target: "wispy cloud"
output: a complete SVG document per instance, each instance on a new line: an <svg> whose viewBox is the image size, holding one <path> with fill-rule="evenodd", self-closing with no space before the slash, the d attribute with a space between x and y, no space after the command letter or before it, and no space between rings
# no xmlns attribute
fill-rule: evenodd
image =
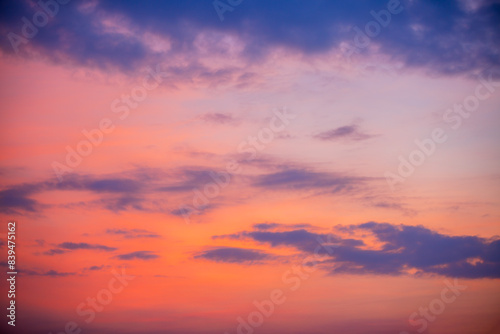
<svg viewBox="0 0 500 334"><path fill-rule="evenodd" d="M364 184L369 179L365 178L360 178L337 174L311 171L304 169L288 169L279 172L257 176L253 184L254 186L268 188L276 190L299 190L318 189L325 190L331 193L337 193L352 190Z"/></svg>
<svg viewBox="0 0 500 334"><path fill-rule="evenodd" d="M159 255L151 251L136 251L134 252L117 255L115 258L122 260L150 260L159 258Z"/></svg>
<svg viewBox="0 0 500 334"><path fill-rule="evenodd" d="M350 125L346 126L343 126L314 135L314 138L319 139L325 141L359 141L368 139L374 137L373 135L370 135L361 131L358 126L354 125Z"/></svg>
<svg viewBox="0 0 500 334"><path fill-rule="evenodd" d="M42 253L45 255L46 255L50 256L63 254L67 252L66 250L60 249L51 249Z"/></svg>
<svg viewBox="0 0 500 334"><path fill-rule="evenodd" d="M34 276L39 276L58 277L62 277L73 276L77 274L76 272L62 272L55 270L41 271L37 270L25 269L20 269L18 270L21 275Z"/></svg>
<svg viewBox="0 0 500 334"><path fill-rule="evenodd" d="M158 238L161 236L160 235L150 231L142 229L125 229L121 228L123 229L107 229L106 232L108 234L123 236L125 238Z"/></svg>
<svg viewBox="0 0 500 334"><path fill-rule="evenodd" d="M118 248L97 244L79 243L69 242L65 242L57 245L59 248L69 250L81 250L79 249L91 250L112 251L118 250L116 249Z"/></svg>
<svg viewBox="0 0 500 334"><path fill-rule="evenodd" d="M229 114L221 113L207 113L200 116L200 119L204 121L209 123L222 124L229 124L233 125L237 124L237 119L235 119L233 115Z"/></svg>

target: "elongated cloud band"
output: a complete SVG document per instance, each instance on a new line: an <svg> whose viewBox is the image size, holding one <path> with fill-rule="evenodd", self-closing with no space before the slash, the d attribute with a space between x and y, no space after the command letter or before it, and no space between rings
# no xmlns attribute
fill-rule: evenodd
<svg viewBox="0 0 500 334"><path fill-rule="evenodd" d="M268 244L271 248L288 247L301 251L305 257L316 252L329 257L320 261L320 267L332 274L350 274L401 275L405 274L424 275L432 274L452 277L473 278L500 278L500 239L489 240L474 236L451 236L442 234L421 226L395 225L384 223L369 222L362 224L338 228L337 234L316 233L306 228L298 228L284 225L256 224L254 231L246 231L230 235L214 236L215 239L251 240L261 244ZM254 252L247 249L230 248L207 251L197 257L219 262L247 263L252 256L262 260L273 259L272 253ZM326 244L332 251L320 250ZM369 240L367 236L375 237L375 244ZM345 233L354 237L344 237Z"/></svg>
<svg viewBox="0 0 500 334"><path fill-rule="evenodd" d="M3 1L0 10L0 32L9 38L1 38L0 47L6 53L30 54L40 52L56 61L72 62L88 66L117 67L126 72L143 65L144 63L189 52L192 59L211 53L230 55L233 48L225 42L230 38L240 46L238 56L253 61L280 47L302 54L319 54L347 48L350 55L371 52L371 45L377 45L381 52L403 62L408 66L427 67L443 73L461 73L500 64L497 56L500 37L499 1L411 1L385 0L353 2L335 1L246 1L238 5L238 10L227 11L222 15L215 9L212 1L192 1L151 3L100 0L87 3L61 1L57 13L44 25L38 28L32 24L30 35L22 36L23 17L30 19L42 8L27 1ZM184 69L185 74L194 70L195 61L190 67ZM170 69L172 73L180 70L174 66ZM287 15L279 15L285 8Z"/></svg>

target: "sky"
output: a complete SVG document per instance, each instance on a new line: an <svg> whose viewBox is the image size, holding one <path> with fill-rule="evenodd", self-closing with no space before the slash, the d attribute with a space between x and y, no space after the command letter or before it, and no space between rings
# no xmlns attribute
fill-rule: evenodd
<svg viewBox="0 0 500 334"><path fill-rule="evenodd" d="M0 214L2 225L0 246L2 333L167 334L224 333L361 334L484 334L500 333L500 149L500 2L496 0L423 1L231 0L142 1L78 0L7 0L0 3ZM14 250L16 275L11 273L8 250ZM10 292L15 276L15 297ZM14 234L15 247L8 241Z"/></svg>

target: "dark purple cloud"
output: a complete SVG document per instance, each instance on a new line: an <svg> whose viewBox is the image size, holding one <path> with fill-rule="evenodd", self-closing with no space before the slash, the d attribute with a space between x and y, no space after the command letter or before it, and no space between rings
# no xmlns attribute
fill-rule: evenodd
<svg viewBox="0 0 500 334"><path fill-rule="evenodd" d="M141 187L140 183L134 180L126 179L105 179L101 180L97 180L89 182L87 186L88 190L96 192L109 192L126 193L135 192L139 191Z"/></svg>
<svg viewBox="0 0 500 334"><path fill-rule="evenodd" d="M85 270L94 271L98 271L108 268L112 267L108 265L102 265L96 266L98 265L94 265L87 268L84 268L84 272Z"/></svg>
<svg viewBox="0 0 500 334"><path fill-rule="evenodd" d="M364 224L339 227L338 231L343 233L360 232L374 236L383 246L376 249L370 249L361 238L349 238L341 237L339 233L335 234L328 234L312 232L305 229L299 229L288 231L265 231L259 230L247 231L225 236L215 236L214 238L246 239L276 247L291 247L303 252L305 256L316 252L328 257L321 260L321 268L332 274L353 274L400 275L407 274L410 269L416 270L416 275L437 275L466 278L500 278L500 239L486 239L475 236L451 236L442 234L421 226L395 225L384 223L369 222ZM321 245L326 247L317 247Z"/></svg>
<svg viewBox="0 0 500 334"><path fill-rule="evenodd" d="M64 254L72 251L79 250L91 250L104 251L109 252L117 250L117 248L107 246L98 244L81 243L68 242L64 242L55 246L58 248L53 248L46 251L41 254L51 256Z"/></svg>
<svg viewBox="0 0 500 334"><path fill-rule="evenodd" d="M331 193L347 192L355 189L364 184L369 179L363 178L359 178L343 175L331 173L326 173L310 171L305 169L288 169L274 173L261 175L255 178L253 185L259 187L269 188L275 190L304 190L319 189Z"/></svg>
<svg viewBox="0 0 500 334"><path fill-rule="evenodd" d="M150 231L142 229L107 229L106 232L108 234L123 236L125 238L158 238L161 236L151 231Z"/></svg>
<svg viewBox="0 0 500 334"><path fill-rule="evenodd" d="M60 272L56 270L40 271L36 270L24 269L18 269L19 274L23 275L34 276L38 276L59 277L63 277L76 275L76 273L74 272Z"/></svg>
<svg viewBox="0 0 500 334"><path fill-rule="evenodd" d="M104 268L104 266L92 266L87 269L92 270L96 271L94 270L100 270Z"/></svg>
<svg viewBox="0 0 500 334"><path fill-rule="evenodd" d="M157 188L156 190L162 192L190 192L194 189L202 187L208 183L214 182L214 177L218 176L218 171L214 170L207 169L201 168L191 168L187 168L181 169L174 171L173 176L179 181L169 183L168 185Z"/></svg>
<svg viewBox="0 0 500 334"><path fill-rule="evenodd" d="M8 214L16 214L20 210L30 212L34 212L40 209L40 204L35 200L28 197L32 193L30 190L20 187L16 188L7 189L0 191L0 212Z"/></svg>
<svg viewBox="0 0 500 334"><path fill-rule="evenodd" d="M278 227L282 224L274 223L260 223L258 224L254 224L253 227L258 230L264 230L273 229Z"/></svg>
<svg viewBox="0 0 500 334"><path fill-rule="evenodd" d="M56 62L67 62L98 68L117 68L125 72L139 68L145 64L186 53L192 59L197 57L196 37L202 32L215 33L208 50L223 58L229 54L220 42L224 35L236 36L245 44L241 55L251 61L256 62L276 48L284 48L292 52L304 54L323 54L332 50L339 50L342 44L354 45L355 32L354 27L364 30L367 23L376 19L369 12L387 10L388 0L358 1L354 2L309 0L297 1L277 0L272 2L263 0L245 1L238 5L238 10L227 11L221 23L212 1L197 1L193 0L153 2L103 0L85 5L75 0L60 6L59 13L27 43L19 46L19 54L28 57L32 55L28 50L33 50ZM500 25L500 4L494 0L477 2L477 8L468 8L465 1L454 0L434 1L411 1L401 0L401 4L384 27L363 46L357 49L356 53L366 54L373 50L369 46L376 44L379 52L410 67L423 67L437 72L449 74L468 73L499 65ZM4 53L13 54L14 50L6 35L10 32L21 34L22 17L31 18L40 7L27 0L8 0L0 3L0 31L3 37L0 46ZM172 42L169 51L159 51L148 44L145 37L147 33L159 35ZM122 17L120 24L133 27L133 34L123 34L112 29L104 29L103 19ZM208 73L224 78L228 69L222 68ZM173 65L169 72L174 75L180 70ZM203 71L198 71L197 76L203 75Z"/></svg>
<svg viewBox="0 0 500 334"><path fill-rule="evenodd" d="M60 249L51 249L42 253L45 255L46 255L50 256L63 254L67 252L66 250Z"/></svg>
<svg viewBox="0 0 500 334"><path fill-rule="evenodd" d="M206 169L187 168L183 169L177 169L168 173L160 173L155 170L145 170L137 169L126 175L118 173L105 176L89 175L67 174L62 181L54 179L38 182L12 185L0 191L0 213L38 212L49 206L32 199L33 195L53 190L70 191L88 191L101 195L100 199L88 203L68 204L68 206L82 205L100 207L116 213L127 210L148 211L152 209L145 204L144 194L150 192L185 192L192 191L192 189L213 181L211 176L213 172ZM156 183L163 184L160 186Z"/></svg>
<svg viewBox="0 0 500 334"><path fill-rule="evenodd" d="M261 263L266 260L270 259L274 256L258 250L230 247L222 247L204 251L194 257L200 260L200 258L209 260L217 262L238 263L252 264Z"/></svg>
<svg viewBox="0 0 500 334"><path fill-rule="evenodd" d="M297 228L313 228L313 226L309 224L288 224L288 225L276 223L257 223L259 224L255 224L252 226L254 229L261 230L271 230L281 228L292 228L290 229Z"/></svg>
<svg viewBox="0 0 500 334"><path fill-rule="evenodd" d="M97 244L79 243L69 242L65 242L63 243L57 245L57 246L62 249L71 250L78 250L82 249L91 250L112 251L114 251L118 249L116 248Z"/></svg>
<svg viewBox="0 0 500 334"><path fill-rule="evenodd" d="M74 275L77 273L67 272L59 272L55 270L50 270L40 275L44 276L61 277L62 277Z"/></svg>
<svg viewBox="0 0 500 334"><path fill-rule="evenodd" d="M325 141L336 141L340 140L357 141L368 139L374 136L361 132L356 125L350 125L348 126L344 126L340 127L320 133L313 137Z"/></svg>
<svg viewBox="0 0 500 334"><path fill-rule="evenodd" d="M112 198L103 198L94 202L89 204L98 204L96 205L112 212L117 213L124 211L134 210L141 211L150 211L144 205L145 200L134 195L123 195L118 197Z"/></svg>
<svg viewBox="0 0 500 334"><path fill-rule="evenodd" d="M139 180L127 178L101 178L90 176L85 176L74 174L66 176L64 180L60 182L54 179L41 182L13 185L0 191L0 212L9 213L18 213L19 211L34 212L39 211L46 206L31 198L32 195L46 191L57 190L88 191L101 194L106 193L113 193L126 194L120 199L113 203L108 203L108 209L118 210L119 208L130 204L131 200L127 201L128 198L134 198L127 194L140 191L142 185Z"/></svg>
<svg viewBox="0 0 500 334"><path fill-rule="evenodd" d="M136 260L134 259L143 260L150 260L158 258L160 256L151 251L136 251L134 252L118 255L115 257L121 260Z"/></svg>

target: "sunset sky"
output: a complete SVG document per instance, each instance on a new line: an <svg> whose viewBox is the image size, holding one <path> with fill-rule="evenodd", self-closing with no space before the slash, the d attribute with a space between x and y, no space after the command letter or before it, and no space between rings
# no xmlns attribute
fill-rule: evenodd
<svg viewBox="0 0 500 334"><path fill-rule="evenodd" d="M0 3L0 162L1 272L8 272L7 222L16 221L16 327L7 324L7 279L1 279L2 333L248 334L392 334L500 334L500 0L423 1L233 0L145 1L11 0Z"/></svg>

